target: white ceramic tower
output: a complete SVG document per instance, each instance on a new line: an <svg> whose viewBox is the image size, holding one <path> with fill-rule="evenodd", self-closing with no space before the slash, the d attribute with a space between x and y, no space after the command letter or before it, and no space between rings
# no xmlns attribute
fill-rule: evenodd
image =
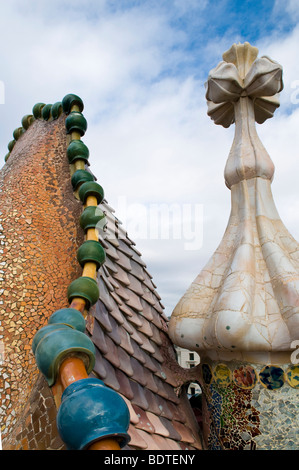
<svg viewBox="0 0 299 470"><path fill-rule="evenodd" d="M203 390L204 435L207 449L299 449L298 401L299 367L291 359L294 346L299 339L299 246L282 223L274 203L271 190L274 166L256 131L255 121L260 124L272 116L279 105L278 94L283 88L281 65L266 57L258 57L258 49L247 43L233 45L223 56L223 60L210 72L206 86L208 113L215 123L227 127L235 122L235 135L225 168L225 183L231 191L231 212L226 231L219 247L176 306L171 317L169 332L174 343L184 348L198 352L201 358L201 369L202 375L199 379Z"/></svg>

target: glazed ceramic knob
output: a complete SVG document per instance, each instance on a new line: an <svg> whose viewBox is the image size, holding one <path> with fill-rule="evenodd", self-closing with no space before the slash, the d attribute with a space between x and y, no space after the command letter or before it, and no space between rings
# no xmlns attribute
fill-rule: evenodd
<svg viewBox="0 0 299 470"><path fill-rule="evenodd" d="M13 136L16 141L18 140L25 131L23 128L24 127L20 127L16 129L15 129L13 133Z"/></svg>
<svg viewBox="0 0 299 470"><path fill-rule="evenodd" d="M87 240L82 244L78 250L77 254L77 258L79 263L83 267L86 262L94 262L97 266L97 270L104 263L106 258L105 251L101 245L98 241L91 240Z"/></svg>
<svg viewBox="0 0 299 470"><path fill-rule="evenodd" d="M69 303L71 303L72 299L77 298L82 298L87 302L87 306L89 307L95 304L99 298L99 288L97 282L91 278L86 276L82 276L71 283L68 288L67 293Z"/></svg>
<svg viewBox="0 0 299 470"><path fill-rule="evenodd" d="M48 104L46 105L42 108L41 115L42 119L47 120L50 118L51 112L52 104Z"/></svg>
<svg viewBox="0 0 299 470"><path fill-rule="evenodd" d="M88 230L88 229L97 227L100 228L104 228L106 221L105 215L101 209L99 207L95 206L87 206L82 213L80 217L80 225L83 230Z"/></svg>
<svg viewBox="0 0 299 470"><path fill-rule="evenodd" d="M84 332L86 327L84 318L80 311L72 308L64 308L59 310L58 310L51 315L49 319L48 324L64 324L75 329L79 331Z"/></svg>
<svg viewBox="0 0 299 470"><path fill-rule="evenodd" d="M83 361L88 375L92 370L95 363L95 348L93 343L89 337L84 333L62 324L55 324L51 325L47 325L46 330L36 346L35 353L36 362L39 369L45 377L49 386L53 386L56 382L59 371L59 367L64 360L71 355L73 356L79 355Z"/></svg>
<svg viewBox="0 0 299 470"><path fill-rule="evenodd" d="M62 103L61 102L57 102L53 104L51 108L51 112L53 119L57 119L62 113L63 109L62 107Z"/></svg>
<svg viewBox="0 0 299 470"><path fill-rule="evenodd" d="M34 120L34 116L32 115L25 115L22 119L22 127L26 130L27 130Z"/></svg>
<svg viewBox="0 0 299 470"><path fill-rule="evenodd" d="M121 448L125 446L130 440L128 433L130 418L128 407L122 397L116 392L106 386L101 380L94 378L82 379L69 385L62 394L61 404L58 411L57 418L57 427L60 435L69 450L82 450L86 449L93 443L101 439L106 439L111 438L117 440Z"/></svg>
<svg viewBox="0 0 299 470"><path fill-rule="evenodd" d="M85 170L77 170L72 176L71 181L74 191L78 188L79 185L87 181L94 181L94 179L93 175L89 172Z"/></svg>
<svg viewBox="0 0 299 470"><path fill-rule="evenodd" d="M80 159L81 160L87 161L89 157L89 150L87 146L80 140L72 140L67 149L67 155L69 163L71 164Z"/></svg>
<svg viewBox="0 0 299 470"><path fill-rule="evenodd" d="M7 145L9 151L11 152L16 142L16 140L12 140L8 143L8 147Z"/></svg>
<svg viewBox="0 0 299 470"><path fill-rule="evenodd" d="M84 135L87 129L87 122L84 116L79 112L73 111L68 115L66 119L65 124L67 131L68 135L69 134L73 132L77 132L82 136Z"/></svg>
<svg viewBox="0 0 299 470"><path fill-rule="evenodd" d="M99 204L103 201L104 197L104 191L102 187L97 183L93 181L87 181L89 182L85 182L80 186L78 194L79 194L79 197L83 204L85 204L86 200L89 196L93 196L97 198L97 204Z"/></svg>
<svg viewBox="0 0 299 470"><path fill-rule="evenodd" d="M70 113L73 106L77 106L79 110L79 112L82 112L84 108L84 105L82 99L78 96L74 94L69 94L65 96L62 101L63 111L67 114L69 114Z"/></svg>
<svg viewBox="0 0 299 470"><path fill-rule="evenodd" d="M44 336L52 331L57 331L57 329L65 328L65 329L70 327L66 325L59 325L55 323L50 325L48 324L37 331L33 338L31 348L34 354L35 354L36 349L40 341Z"/></svg>
<svg viewBox="0 0 299 470"><path fill-rule="evenodd" d="M45 103L36 103L33 107L32 111L33 115L35 118L36 119L41 118L41 114L42 110L45 105Z"/></svg>

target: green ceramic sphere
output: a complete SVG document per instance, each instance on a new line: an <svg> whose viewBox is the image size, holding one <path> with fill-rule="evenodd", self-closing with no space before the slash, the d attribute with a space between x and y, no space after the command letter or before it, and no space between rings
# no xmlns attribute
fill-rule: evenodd
<svg viewBox="0 0 299 470"><path fill-rule="evenodd" d="M53 119L57 119L62 113L63 109L62 107L62 103L61 102L57 102L53 104L51 108L51 112Z"/></svg>
<svg viewBox="0 0 299 470"><path fill-rule="evenodd" d="M34 354L39 343L42 339L42 338L48 334L53 331L57 331L58 329L65 328L69 328L69 326L65 325L53 324L49 325L49 324L39 329L34 336L32 341L32 345L31 347Z"/></svg>
<svg viewBox="0 0 299 470"><path fill-rule="evenodd" d="M83 230L87 230L91 228L100 227L98 228L103 228L106 223L106 220L105 215L101 209L98 208L100 207L94 206L87 206L82 213L80 217L80 225ZM101 227L98 226L100 225Z"/></svg>
<svg viewBox="0 0 299 470"><path fill-rule="evenodd" d="M79 331L84 332L86 327L85 320L83 316L80 311L72 308L65 308L58 310L51 315L49 319L48 324L64 324L73 328Z"/></svg>
<svg viewBox="0 0 299 470"><path fill-rule="evenodd" d="M89 337L86 334L64 325L60 324L57 329L48 332L38 343L35 352L35 357L38 368L43 374L47 380L49 386L55 385L61 363L70 355L80 357L84 362L88 375L92 370L95 363L95 348L93 343Z"/></svg>
<svg viewBox="0 0 299 470"><path fill-rule="evenodd" d="M41 114L42 110L45 105L45 103L38 103L34 105L32 111L33 115L35 118L36 119L41 118Z"/></svg>
<svg viewBox="0 0 299 470"><path fill-rule="evenodd" d="M67 114L69 114L71 111L72 106L76 105L77 106L79 107L79 111L82 112L84 108L84 105L82 99L78 96L74 94L69 94L65 96L62 101L63 111Z"/></svg>
<svg viewBox="0 0 299 470"><path fill-rule="evenodd" d="M48 104L46 105L42 108L41 115L42 119L47 120L50 118L51 112L52 104Z"/></svg>
<svg viewBox="0 0 299 470"><path fill-rule="evenodd" d="M94 262L97 266L97 270L105 261L106 256L104 249L98 241L88 240L83 243L78 250L77 254L77 258L79 263L83 267L86 262Z"/></svg>
<svg viewBox="0 0 299 470"><path fill-rule="evenodd" d="M75 140L71 141L67 149L67 154L68 160L70 164L74 163L78 159L82 160L87 161L89 157L89 150L87 146L80 140Z"/></svg>
<svg viewBox="0 0 299 470"><path fill-rule="evenodd" d="M8 150L11 152L16 142L16 140L11 140L8 144Z"/></svg>
<svg viewBox="0 0 299 470"><path fill-rule="evenodd" d="M89 172L85 170L77 170L73 175L71 179L71 182L74 190L76 190L80 184L81 184L87 181L93 181L94 179L93 175Z"/></svg>
<svg viewBox="0 0 299 470"><path fill-rule="evenodd" d="M25 115L22 119L22 125L25 130L27 130L34 120L34 116L32 115Z"/></svg>
<svg viewBox="0 0 299 470"><path fill-rule="evenodd" d="M13 133L13 136L16 141L18 140L25 131L26 130L22 127L18 127L20 128L15 129Z"/></svg>
<svg viewBox="0 0 299 470"><path fill-rule="evenodd" d="M84 205L88 196L93 196L97 198L97 204L99 204L103 201L104 197L104 191L102 187L97 183L94 181L90 181L82 184L79 189L79 197Z"/></svg>
<svg viewBox="0 0 299 470"><path fill-rule="evenodd" d="M83 276L71 282L68 288L67 293L69 303L71 303L72 299L76 298L80 298L84 299L87 303L88 308L93 305L98 301L99 297L99 288L97 282L93 279L89 277Z"/></svg>
<svg viewBox="0 0 299 470"><path fill-rule="evenodd" d="M67 117L65 123L66 129L68 134L72 133L73 132L78 132L82 136L84 135L87 129L87 122L85 118L82 113L76 112L71 112Z"/></svg>

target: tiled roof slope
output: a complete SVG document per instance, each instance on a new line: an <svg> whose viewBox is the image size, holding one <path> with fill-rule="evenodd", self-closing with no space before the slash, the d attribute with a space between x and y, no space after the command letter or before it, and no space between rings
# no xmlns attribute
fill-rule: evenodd
<svg viewBox="0 0 299 470"><path fill-rule="evenodd" d="M106 200L99 207L106 213L107 229L98 236L106 252L106 261L98 271L99 301L88 311L86 335L90 336L96 347L96 362L92 374L100 378L107 385L122 395L130 410L130 423L129 432L131 440L125 449L152 450L170 450L201 449L201 441L196 421L185 393L180 393L184 385L197 379L199 375L198 368L187 370L180 367L176 361L174 348L167 334L167 320L151 277L134 243L129 237ZM11 434L6 436L6 448L26 449L45 448L43 449L64 448L58 435L55 423L55 407L53 398L47 392L44 378L39 376L36 382L29 380L33 387L30 396L20 405L23 410ZM59 158L63 160L63 147L66 142L66 137L63 133L65 118L65 113L59 117L42 123L40 118L30 126L32 133L37 132L39 148L38 159L41 173L49 157L49 146L59 146ZM20 169L15 154L21 155L23 163L32 156L32 142L30 142L30 131L21 134L9 160L8 166L14 168L16 174L20 175ZM47 307L47 299L43 298L39 301L44 304L45 308L35 307L43 312L44 317L38 317L43 322L38 326L32 325L31 337L53 311ZM52 292L59 309L65 306L65 293ZM31 165L22 174L25 178L30 167L28 178L40 178L35 165ZM72 260L67 260L76 272L67 274L76 278L80 269L73 253ZM70 179L62 193L67 196L67 205L70 206L71 184ZM79 240L75 241L74 253L81 242L82 232L79 226L79 218L77 213ZM56 193L60 193L60 189L55 187L54 207L59 211L65 208L58 207ZM65 149L64 176L68 179L66 148ZM51 143L57 132L59 133L59 145ZM30 201L38 202L40 197L32 193ZM24 234L29 236L33 230L32 223ZM22 208L26 201L22 195ZM70 256L70 250L62 255ZM35 367L31 373L36 376ZM33 354L27 349L30 358ZM11 189L16 187L12 181ZM42 131L43 139L38 135ZM46 237L42 242L47 243ZM41 264L40 269L45 270Z"/></svg>
<svg viewBox="0 0 299 470"><path fill-rule="evenodd" d="M164 313L156 287L134 242L130 239L109 205L105 202L99 206L106 214L107 228L99 238L106 252L106 262L98 272L98 283L100 290L100 299L90 310L87 319L87 333L96 345L96 362L93 373L124 397L130 410L131 420L129 431L131 440L127 448L145 450L168 450L201 449L201 443L197 424L185 394L175 393L184 384L196 379L196 371L182 369L177 364L173 346L168 337L167 330L168 320Z"/></svg>

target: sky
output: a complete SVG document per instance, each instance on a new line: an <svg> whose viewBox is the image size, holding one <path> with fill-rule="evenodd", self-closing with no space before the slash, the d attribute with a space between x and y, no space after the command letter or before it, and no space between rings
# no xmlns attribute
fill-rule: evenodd
<svg viewBox="0 0 299 470"><path fill-rule="evenodd" d="M275 202L282 220L293 236L299 239L299 66L298 52L299 36L299 0L218 0L50 0L0 0L0 135L1 167L14 129L20 126L23 116L32 112L33 105L38 102L55 103L71 92L82 97L88 128L83 140L90 149L90 168L105 191L106 198L141 253L169 316L183 294L214 252L223 237L230 213L230 191L225 187L223 174L226 161L234 137L234 125L227 129L215 125L207 115L204 85L209 73L222 59L222 54L235 43L248 41L259 49L259 56L267 55L281 64L284 71L284 89L280 95L281 105L272 118L256 128L276 167L272 189Z"/></svg>

